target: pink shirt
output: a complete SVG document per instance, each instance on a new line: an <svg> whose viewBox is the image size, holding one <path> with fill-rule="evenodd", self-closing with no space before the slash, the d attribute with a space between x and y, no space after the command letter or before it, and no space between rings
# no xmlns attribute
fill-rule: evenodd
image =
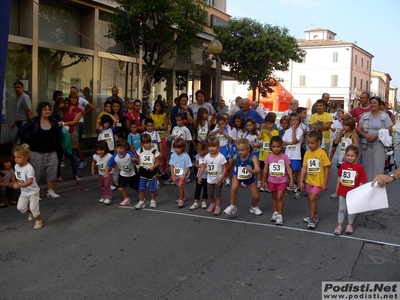
<svg viewBox="0 0 400 300"><path fill-rule="evenodd" d="M366 107L368 108L363 108L360 106L358 106L349 111L349 115L355 118L357 123L359 123L360 120L362 115L367 112L371 111L370 106Z"/></svg>
<svg viewBox="0 0 400 300"><path fill-rule="evenodd" d="M277 184L284 183L288 181L288 177L286 167L288 165L290 165L290 161L287 155L283 153L282 153L278 156L274 155L276 154L271 153L267 157L265 161L265 166L268 166L269 170L268 171L268 182L274 183ZM275 174L279 174L282 169L281 170L283 164L284 165L285 171L283 176L277 175L273 175Z"/></svg>

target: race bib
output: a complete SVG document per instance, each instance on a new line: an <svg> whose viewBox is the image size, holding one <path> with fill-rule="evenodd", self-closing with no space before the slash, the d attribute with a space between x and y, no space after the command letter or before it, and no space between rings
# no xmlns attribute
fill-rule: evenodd
<svg viewBox="0 0 400 300"><path fill-rule="evenodd" d="M216 164L212 163L213 164L208 164L207 167L208 174L211 176L217 176L218 174L218 166Z"/></svg>
<svg viewBox="0 0 400 300"><path fill-rule="evenodd" d="M175 175L179 177L183 176L184 174L184 170L183 168L179 168L175 167L174 170Z"/></svg>
<svg viewBox="0 0 400 300"><path fill-rule="evenodd" d="M98 170L101 172L104 172L105 170L105 164L103 163L97 163Z"/></svg>
<svg viewBox="0 0 400 300"><path fill-rule="evenodd" d="M122 170L127 173L128 173L132 172L133 168L133 165L131 164L127 165L123 165L122 167Z"/></svg>
<svg viewBox="0 0 400 300"><path fill-rule="evenodd" d="M218 139L225 139L225 137L222 133L218 133L217 136Z"/></svg>
<svg viewBox="0 0 400 300"><path fill-rule="evenodd" d="M198 136L202 138L205 138L207 136L208 130L205 128L201 128L198 132Z"/></svg>
<svg viewBox="0 0 400 300"><path fill-rule="evenodd" d="M113 135L108 132L104 132L106 133L100 133L99 136L100 140L103 140L109 142L107 141L112 141L113 139Z"/></svg>
<svg viewBox="0 0 400 300"><path fill-rule="evenodd" d="M246 168L247 167L239 166L238 168L237 177L240 180L244 180L249 179L253 176L252 175Z"/></svg>
<svg viewBox="0 0 400 300"><path fill-rule="evenodd" d="M348 145L346 142L347 141L344 141L340 143L340 151L344 152L346 149Z"/></svg>
<svg viewBox="0 0 400 300"><path fill-rule="evenodd" d="M296 150L297 145L296 144L294 145L289 145L285 147L289 150L293 150L292 151Z"/></svg>
<svg viewBox="0 0 400 300"><path fill-rule="evenodd" d="M283 163L277 162L273 162L275 163L270 163L269 168L269 174L272 176L283 177L285 174L285 164Z"/></svg>
<svg viewBox="0 0 400 300"><path fill-rule="evenodd" d="M148 168L154 165L154 155L151 154L141 153L141 160L142 164L144 167L148 167Z"/></svg>
<svg viewBox="0 0 400 300"><path fill-rule="evenodd" d="M340 132L342 128L336 128L336 133L340 133Z"/></svg>
<svg viewBox="0 0 400 300"><path fill-rule="evenodd" d="M116 126L118 127L122 127L122 123L118 122L117 122Z"/></svg>
<svg viewBox="0 0 400 300"><path fill-rule="evenodd" d="M307 171L311 173L317 173L321 171L320 168L320 163L319 159L315 159L317 158L313 159L308 159L307 164Z"/></svg>
<svg viewBox="0 0 400 300"><path fill-rule="evenodd" d="M17 183L21 183L19 184L25 183L26 176L25 172L21 171L15 171L15 173L14 171Z"/></svg>
<svg viewBox="0 0 400 300"><path fill-rule="evenodd" d="M174 132L174 137L177 138L183 138L183 131L178 130Z"/></svg>
<svg viewBox="0 0 400 300"><path fill-rule="evenodd" d="M270 143L268 142L263 142L262 147L264 151L270 151Z"/></svg>
<svg viewBox="0 0 400 300"><path fill-rule="evenodd" d="M356 186L355 185L355 179L357 172L352 170L343 170L342 173L341 178L340 180L343 186L352 187Z"/></svg>

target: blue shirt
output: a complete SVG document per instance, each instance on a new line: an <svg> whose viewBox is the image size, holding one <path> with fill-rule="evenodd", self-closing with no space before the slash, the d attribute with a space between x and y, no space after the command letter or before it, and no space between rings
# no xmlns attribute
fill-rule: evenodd
<svg viewBox="0 0 400 300"><path fill-rule="evenodd" d="M246 122L248 118L250 118L254 119L257 124L262 124L264 120L263 119L260 115L256 110L250 109L249 110L247 114L244 114L243 110L239 109L231 119L232 124L234 116L240 114L244 116L245 122Z"/></svg>

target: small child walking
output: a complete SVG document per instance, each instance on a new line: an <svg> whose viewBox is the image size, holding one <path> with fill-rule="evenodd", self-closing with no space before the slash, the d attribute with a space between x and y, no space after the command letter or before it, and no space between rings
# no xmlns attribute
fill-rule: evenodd
<svg viewBox="0 0 400 300"><path fill-rule="evenodd" d="M237 198L237 192L241 183L244 183L251 193L252 200L250 212L258 216L263 214L262 213L258 206L259 198L259 191L257 187L257 180L256 176L260 173L259 161L254 153L252 153L252 149L249 140L242 138L237 141L237 150L238 154L234 155L230 161L230 163L233 167L232 185L230 197L231 197L230 204L224 211L225 214L230 215L234 214L238 211L236 206Z"/></svg>
<svg viewBox="0 0 400 300"><path fill-rule="evenodd" d="M13 185L13 189L20 189L21 193L18 200L17 209L22 213L28 212L28 221L36 220L33 229L39 230L43 227L43 223L42 219L40 215L39 204L39 195L40 189L35 179L35 172L32 166L29 162L29 160L32 156L29 146L26 144L22 144L17 146L14 150L15 168L15 173L16 181Z"/></svg>
<svg viewBox="0 0 400 300"><path fill-rule="evenodd" d="M187 154L186 149L187 140L182 138L175 138L173 145L173 152L171 156L169 164L170 164L171 179L178 188L179 194L179 199L175 201L178 207L180 208L184 207L186 200L184 186L186 182L187 177L190 172L190 167L192 167L192 162L190 156Z"/></svg>
<svg viewBox="0 0 400 300"><path fill-rule="evenodd" d="M267 156L265 163L263 181L262 185L266 190L268 180L268 189L272 194L272 199L274 211L272 215L271 220L277 225L282 226L283 224L284 195L287 187L288 177L290 181L289 187L293 189L293 173L291 167L291 162L287 154L282 153L283 143L281 136L273 136L270 142L271 154Z"/></svg>
<svg viewBox="0 0 400 300"><path fill-rule="evenodd" d="M106 140L101 140L96 143L95 149L95 153L93 156L93 160L91 166L91 171L94 176L96 172L96 166L97 166L99 177L99 186L102 193L102 197L98 201L107 205L110 205L112 200L111 187L112 176L104 177L104 173L107 165L112 156L109 152L108 144ZM108 174L113 173L113 169L111 169Z"/></svg>
<svg viewBox="0 0 400 300"><path fill-rule="evenodd" d="M223 182L225 176L226 170L226 165L227 161L223 154L220 153L220 139L214 136L209 139L208 145L209 153L204 157L204 162L201 166L198 177L198 184L202 184L202 176L207 167L207 188L210 204L207 209L207 213L212 213L215 215L220 215L221 213L222 194L221 194Z"/></svg>
<svg viewBox="0 0 400 300"><path fill-rule="evenodd" d="M308 223L308 229L316 229L316 223L319 221L317 213L317 197L322 191L326 191L328 187L329 172L329 168L331 164L326 152L320 148L322 137L322 133L319 131L312 131L307 135L307 140L309 149L305 154L303 164L300 175L300 182L297 183L300 190L304 189L304 181L306 174L306 193L308 193L308 199L310 214L308 217L303 218L304 222Z"/></svg>
<svg viewBox="0 0 400 300"><path fill-rule="evenodd" d="M201 180L202 178L201 185L197 180L196 183L196 187L194 197L194 202L190 208L190 210L194 210L198 208L199 206L198 202L200 198L201 190L203 190L203 200L201 206L201 208L206 209L207 207L208 192L207 187L207 170L206 168L201 177ZM201 165L205 163L205 156L207 155L208 151L208 147L207 142L206 142L202 140L197 143L197 148L196 146L197 153L195 159L195 167L198 169L197 176L199 179Z"/></svg>
<svg viewBox="0 0 400 300"><path fill-rule="evenodd" d="M160 162L160 153L156 147L155 149L152 138L148 133L143 133L141 137L141 146L137 152L138 156L139 172L140 179L139 180L139 202L135 205L135 209L139 210L145 207L145 193L146 185L148 184L151 195L150 208L156 208L157 204L155 198L156 200L156 194L158 179L157 181L158 173L158 169Z"/></svg>
<svg viewBox="0 0 400 300"><path fill-rule="evenodd" d="M336 193L339 197L338 224L334 231L334 235L341 235L343 228L343 223L347 207L346 204L346 197L348 192L367 182L367 177L365 171L363 167L358 161L359 153L359 149L354 145L350 145L346 147L345 154L345 161L341 165L338 171L338 175ZM348 214L348 224L345 231L346 234L352 234L354 230L353 225L356 214Z"/></svg>

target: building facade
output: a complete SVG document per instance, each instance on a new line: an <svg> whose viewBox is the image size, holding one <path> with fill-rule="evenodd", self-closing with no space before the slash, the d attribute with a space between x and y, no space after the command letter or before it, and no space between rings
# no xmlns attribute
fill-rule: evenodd
<svg viewBox="0 0 400 300"><path fill-rule="evenodd" d="M329 93L331 106L332 111L341 108L348 110L357 105L360 94L364 91L369 91L371 78L371 68L373 55L358 46L356 42L349 42L336 40L336 33L324 28L318 28L305 31L306 39L298 39L299 47L306 52L306 55L301 63L291 62L288 72L276 72L276 75L283 80L282 84L294 97L300 101L300 105L310 107L316 100L320 99L323 93Z"/></svg>
<svg viewBox="0 0 400 300"><path fill-rule="evenodd" d="M383 101L388 102L389 96L390 84L391 78L390 74L384 72L373 70L371 72L371 82L370 95L373 96L379 96Z"/></svg>
<svg viewBox="0 0 400 300"><path fill-rule="evenodd" d="M105 99L111 95L111 88L116 85L119 89L119 96L123 98L135 98L139 95L138 72L139 58L127 53L124 48L113 40L105 37L108 31L107 14L112 13L117 4L111 0L12 0L11 19L8 41L8 51L4 88L1 134L0 144L10 143L16 131L10 132L10 124L15 120L16 104L13 83L18 80L23 81L25 90L31 97L34 111L38 102L51 100L54 90L62 90L67 96L71 86L76 86L81 90L81 95L96 107L96 111L85 119L84 139L95 138L94 129L96 116L102 110ZM167 75L166 79L152 88L150 100L155 100L159 94L170 104L181 91L193 95L193 91L201 87L211 94L213 87L212 83L215 76L215 62L211 60L205 50L208 42L214 39L212 25L227 22L230 16L225 13L227 0L213 0L215 7L208 8L208 19L204 34L198 37L200 42L198 47L193 49L189 56L178 56L173 59L166 57L162 69Z"/></svg>

